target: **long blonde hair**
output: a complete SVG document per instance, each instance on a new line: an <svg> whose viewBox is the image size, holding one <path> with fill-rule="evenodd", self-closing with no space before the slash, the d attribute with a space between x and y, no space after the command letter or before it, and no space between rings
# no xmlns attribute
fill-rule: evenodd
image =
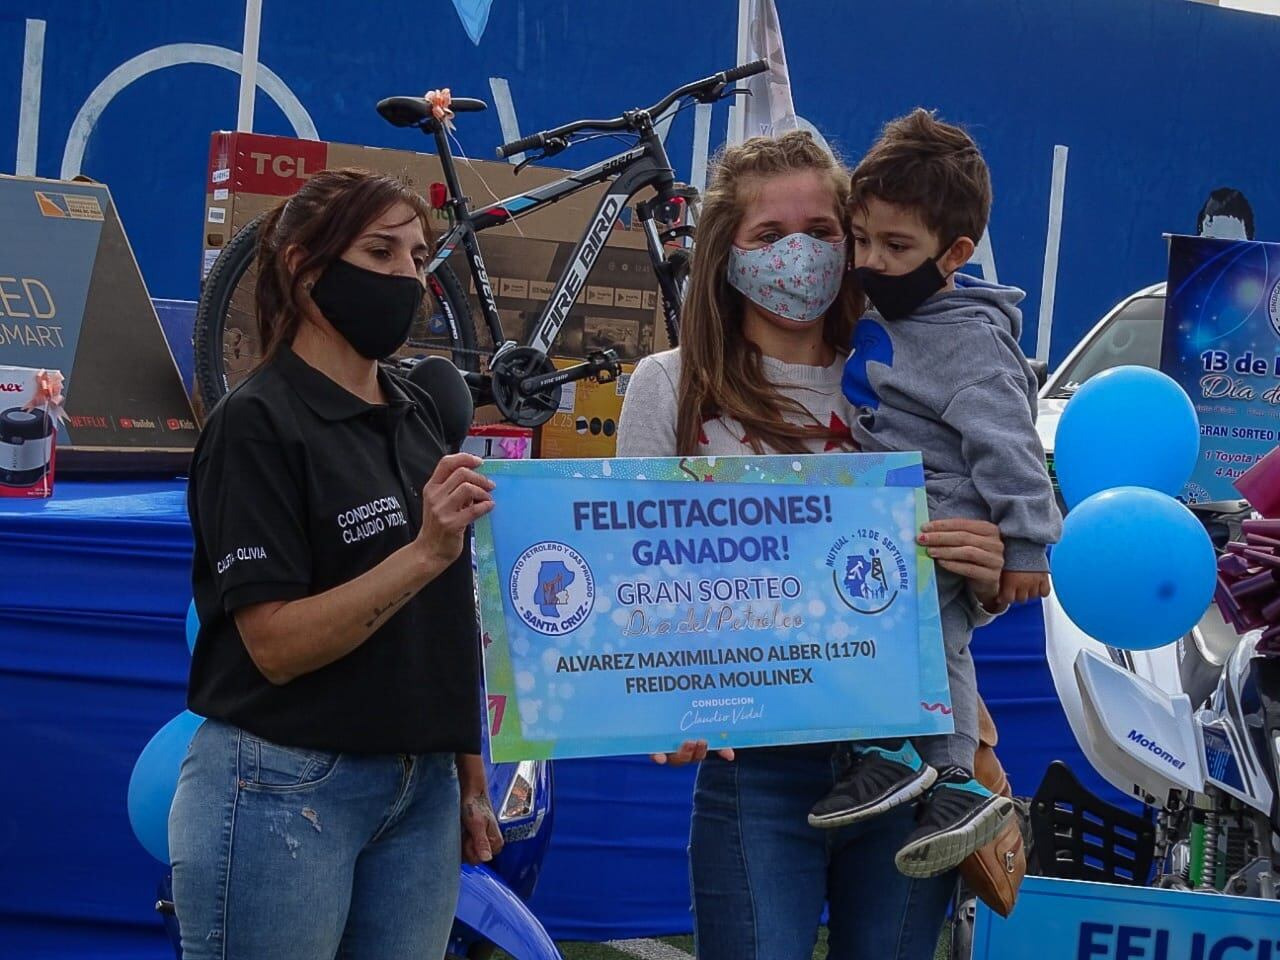
<svg viewBox="0 0 1280 960"><path fill-rule="evenodd" d="M750 194L761 178L811 169L830 179L833 207L848 235L849 172L806 131L791 131L776 138L756 137L724 150L718 157L702 202L687 297L683 306L680 330L681 369L676 437L678 455L696 455L703 421L714 416L734 419L744 427L748 443L757 454L769 449L782 453L801 453L814 438L832 439L834 435L798 402L785 396L766 379L761 350L744 336L742 329L744 306L742 295L726 281L731 244L743 219ZM864 308L863 294L849 274L823 322L823 340L839 353L848 350L854 325Z"/></svg>

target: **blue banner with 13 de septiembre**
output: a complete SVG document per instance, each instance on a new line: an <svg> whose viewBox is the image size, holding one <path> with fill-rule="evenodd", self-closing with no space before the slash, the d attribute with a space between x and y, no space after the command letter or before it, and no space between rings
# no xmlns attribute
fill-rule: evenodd
<svg viewBox="0 0 1280 960"><path fill-rule="evenodd" d="M483 469L496 481L496 509L478 524L476 540L492 753L496 760L669 751L687 739L706 739L714 746L752 746L950 732L952 724L932 562L915 542L926 512L920 455L825 454L801 456L486 462Z"/></svg>
<svg viewBox="0 0 1280 960"><path fill-rule="evenodd" d="M1160 368L1185 389L1196 407L1201 429L1200 457L1184 495L1196 502L1240 499L1233 482L1280 441L1280 244L1177 236L1170 237L1169 266ZM1119 341L1118 348L1142 332L1118 330L1109 335Z"/></svg>

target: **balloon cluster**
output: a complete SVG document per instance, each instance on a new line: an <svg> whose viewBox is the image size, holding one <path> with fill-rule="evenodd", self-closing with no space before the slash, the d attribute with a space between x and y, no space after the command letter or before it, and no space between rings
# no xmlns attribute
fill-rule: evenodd
<svg viewBox="0 0 1280 960"><path fill-rule="evenodd" d="M1126 366L1110 369L1087 381L1068 402L1056 431L1054 461L1059 484L1068 508L1061 539L1050 553L1055 594L1069 618L1088 635L1113 647L1150 650L1175 641L1198 623L1212 601L1216 582L1213 543L1201 522L1176 498L1191 476L1199 451L1199 423L1189 396L1170 378L1150 368Z"/></svg>
<svg viewBox="0 0 1280 960"><path fill-rule="evenodd" d="M1258 629L1263 631L1255 649L1258 654L1280 656L1280 447L1251 467L1237 482L1236 486L1263 519L1249 519L1242 522L1243 541L1231 541L1217 563L1217 584L1214 600L1225 621L1241 634Z"/></svg>
<svg viewBox="0 0 1280 960"><path fill-rule="evenodd" d="M180 768L192 739L204 719L185 709L161 728L146 745L135 764L129 783L127 801L129 818L136 837L148 853L164 864L169 864L168 831L169 813L176 791ZM189 607L186 618L186 635L189 651L193 652L199 628L199 621L193 601Z"/></svg>

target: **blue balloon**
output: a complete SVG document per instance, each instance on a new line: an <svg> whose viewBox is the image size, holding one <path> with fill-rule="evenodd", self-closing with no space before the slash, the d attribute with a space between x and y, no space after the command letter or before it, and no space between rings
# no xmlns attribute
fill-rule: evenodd
<svg viewBox="0 0 1280 960"><path fill-rule="evenodd" d="M190 603L186 616L185 627L187 644L190 652L194 654L194 649L199 631L200 623L196 609L194 599Z"/></svg>
<svg viewBox="0 0 1280 960"><path fill-rule="evenodd" d="M1174 380L1159 371L1139 366L1121 366L1103 372L1085 382L1065 406L1054 440L1054 466L1064 499L1070 509L1100 491L1119 486L1147 487L1169 495L1179 495L1192 474L1199 452L1199 423L1192 400Z"/></svg>
<svg viewBox="0 0 1280 960"><path fill-rule="evenodd" d="M1153 649L1175 641L1198 623L1211 602L1216 584L1216 561L1212 542L1205 528L1183 504L1165 494L1139 487L1118 487L1089 497L1066 516L1061 540L1050 553L1054 589L1065 612L1087 635L1114 647L1137 650Z"/></svg>
<svg viewBox="0 0 1280 960"><path fill-rule="evenodd" d="M169 864L168 836L169 813L176 791L180 768L191 741L203 718L185 710L161 728L148 743L137 760L129 782L127 800L129 818L136 837L148 853L164 864Z"/></svg>

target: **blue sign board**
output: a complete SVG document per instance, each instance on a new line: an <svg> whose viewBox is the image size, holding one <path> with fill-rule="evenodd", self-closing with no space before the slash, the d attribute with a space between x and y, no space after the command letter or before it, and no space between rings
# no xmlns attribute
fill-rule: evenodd
<svg viewBox="0 0 1280 960"><path fill-rule="evenodd" d="M973 960L1273 960L1280 957L1280 902L1201 893L1029 877L1024 882L1011 917L1003 919L979 903L974 939Z"/></svg>
<svg viewBox="0 0 1280 960"><path fill-rule="evenodd" d="M498 506L476 526L493 757L499 760L669 751L686 739L704 739L723 747L846 740L949 732L951 711L932 562L915 541L926 514L920 454L486 462L484 471L496 479Z"/></svg>

